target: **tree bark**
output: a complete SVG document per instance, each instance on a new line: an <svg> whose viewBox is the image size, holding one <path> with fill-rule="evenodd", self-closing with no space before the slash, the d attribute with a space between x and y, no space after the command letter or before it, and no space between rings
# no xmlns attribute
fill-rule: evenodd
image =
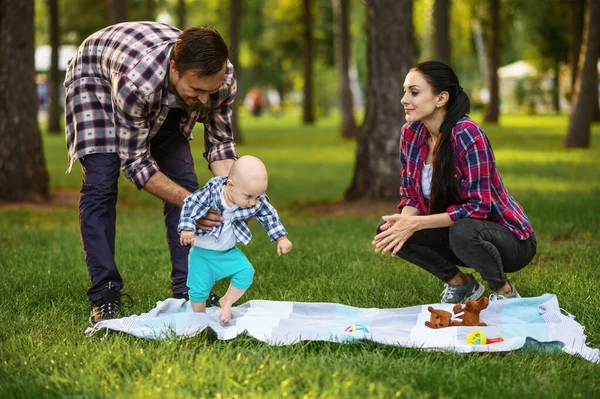
<svg viewBox="0 0 600 399"><path fill-rule="evenodd" d="M499 0L489 0L491 23L489 31L487 51L488 61L487 60L489 84L490 98L485 111L484 122L498 124L499 114L499 85L497 72L499 61Z"/></svg>
<svg viewBox="0 0 600 399"><path fill-rule="evenodd" d="M399 157L399 145L401 128L405 120L405 115L401 102L404 78L412 65L413 52L412 43L413 28L412 15L412 0L367 0L367 51L368 69L365 119L360 131L353 180L345 195L347 201L361 198L380 199L398 199L401 168Z"/></svg>
<svg viewBox="0 0 600 399"><path fill-rule="evenodd" d="M434 9L435 41L434 39L435 47L435 54L436 60L450 65L451 59L451 50L450 31L449 27L450 21L450 0L435 0Z"/></svg>
<svg viewBox="0 0 600 399"><path fill-rule="evenodd" d="M332 3L337 22L336 46L337 50L336 52L339 71L339 88L341 117L340 134L342 138L350 138L358 136L358 130L353 111L353 100L349 73L350 65L350 45L349 22L349 0L333 0Z"/></svg>
<svg viewBox="0 0 600 399"><path fill-rule="evenodd" d="M573 95L572 110L567 133L564 143L564 148L589 148L590 144L592 112L592 108L595 102L592 96L597 95L597 86L598 82L597 67L598 52L600 44L600 24L596 23L600 20L600 2L593 0L587 0L587 5L585 13L584 32L580 54L579 67L578 74Z"/></svg>
<svg viewBox="0 0 600 399"><path fill-rule="evenodd" d="M38 104L35 82L34 49L34 0L13 1L9 0L0 0L0 74L0 200L13 201L39 200L48 198L48 174L46 170L41 136L37 120Z"/></svg>
<svg viewBox="0 0 600 399"><path fill-rule="evenodd" d="M236 71L238 89L241 88L241 68L239 65L238 49L239 37L239 27L241 7L240 0L230 0L229 31L229 39L230 43L229 48L230 56L230 60ZM243 142L243 137L239 128L238 117L238 101L234 101L232 107L232 128L234 135L235 142L239 144Z"/></svg>
<svg viewBox="0 0 600 399"><path fill-rule="evenodd" d="M128 21L127 0L106 0L107 25L111 25Z"/></svg>
<svg viewBox="0 0 600 399"><path fill-rule="evenodd" d="M156 17L156 5L155 0L145 0L145 19L148 21L155 21Z"/></svg>
<svg viewBox="0 0 600 399"><path fill-rule="evenodd" d="M183 30L186 29L187 25L186 14L186 4L185 0L178 0L177 10L177 14L178 28Z"/></svg>
<svg viewBox="0 0 600 399"><path fill-rule="evenodd" d="M303 15L304 23L304 40L303 63L304 88L303 91L303 120L304 124L313 124L315 120L313 87L312 59L312 13L311 8L312 0L304 0L303 3L304 11Z"/></svg>
<svg viewBox="0 0 600 399"><path fill-rule="evenodd" d="M569 61L571 73L571 101L572 98L577 76L578 68L578 64L581 46L583 31L584 9L584 2L581 0L571 0L572 10L570 32L570 50Z"/></svg>
<svg viewBox="0 0 600 399"><path fill-rule="evenodd" d="M50 33L51 55L50 69L48 79L48 111L47 115L48 127L49 134L57 134L61 133L60 118L60 96L61 82L59 68L58 64L60 40L58 0L48 0L47 2L50 19Z"/></svg>

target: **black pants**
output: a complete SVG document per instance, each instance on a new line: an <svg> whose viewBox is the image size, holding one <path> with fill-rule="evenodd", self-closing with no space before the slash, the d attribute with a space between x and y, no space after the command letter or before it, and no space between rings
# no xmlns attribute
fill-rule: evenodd
<svg viewBox="0 0 600 399"><path fill-rule="evenodd" d="M534 233L526 240L520 240L507 229L496 223L484 220L466 218L456 221L450 228L428 229L418 231L410 237L397 254L401 258L419 266L445 282L451 280L459 271L457 265L469 267L478 272L487 283L491 290L496 290L501 288L507 280L505 273L515 272L525 267L533 258L536 252L537 244ZM382 221L377 228L377 233L381 232L380 228Z"/></svg>
<svg viewBox="0 0 600 399"><path fill-rule="evenodd" d="M90 276L92 285L87 294L91 302L100 300L103 286L111 280L118 288L123 288L123 281L115 263L115 245L116 211L120 165L119 156L115 153L99 153L87 155L80 159L83 173L81 195L79 205L79 222L87 269ZM176 183L192 192L199 189L189 143L180 131L179 124L182 110L172 108L158 133L150 140L151 154L164 174ZM184 293L188 291L186 284L187 279L189 246L180 246L177 230L181 208L165 202L163 209L172 266L171 279L171 288L174 293Z"/></svg>

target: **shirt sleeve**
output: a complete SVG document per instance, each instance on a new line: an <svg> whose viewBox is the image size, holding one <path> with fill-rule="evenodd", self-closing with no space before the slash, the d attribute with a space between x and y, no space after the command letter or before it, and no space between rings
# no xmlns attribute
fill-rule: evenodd
<svg viewBox="0 0 600 399"><path fill-rule="evenodd" d="M464 181L458 181L462 191L465 191L466 185L466 198L462 193L463 203L458 205L452 205L446 209L453 221L468 217L478 219L486 219L491 209L491 178L493 169L494 159L489 144L484 135L480 134L475 135L473 141L461 155L460 163L460 167L464 176ZM475 129L473 126L468 129Z"/></svg>
<svg viewBox="0 0 600 399"><path fill-rule="evenodd" d="M419 196L411 178L408 174L408 159L407 155L408 145L405 141L405 129L409 128L405 126L401 136L400 152L401 172L401 181L400 192L401 200L397 207L400 212L404 206L410 206L418 209L423 216L424 212L420 207Z"/></svg>
<svg viewBox="0 0 600 399"><path fill-rule="evenodd" d="M280 237L288 235L288 234L281 221L275 208L270 204L266 198L262 198L261 201L262 206L255 216L258 223L266 230L272 242L276 240Z"/></svg>
<svg viewBox="0 0 600 399"><path fill-rule="evenodd" d="M154 159L150 156L148 138L150 129L147 117L148 113L148 103L135 85L126 77L126 76L122 75L116 78L113 90L113 106L115 117L115 127L118 140L118 153L123 171L126 177L140 189L144 187L147 182L160 169Z"/></svg>
<svg viewBox="0 0 600 399"><path fill-rule="evenodd" d="M201 218L205 216L210 208L210 189L206 186L196 191L184 199L184 201L180 216L180 220L178 226L177 233L181 235L181 231L196 231L196 222Z"/></svg>
<svg viewBox="0 0 600 399"><path fill-rule="evenodd" d="M220 103L208 116L204 124L205 151L204 156L209 164L218 160L233 159L237 159L237 154L234 141L232 126L232 108L237 90L237 80L232 66L231 71L232 75L231 82L227 88L218 94Z"/></svg>

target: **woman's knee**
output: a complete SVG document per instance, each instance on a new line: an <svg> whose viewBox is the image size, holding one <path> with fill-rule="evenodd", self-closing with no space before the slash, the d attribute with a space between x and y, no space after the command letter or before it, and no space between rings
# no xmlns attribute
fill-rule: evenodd
<svg viewBox="0 0 600 399"><path fill-rule="evenodd" d="M381 226L386 223L385 222L383 219L378 223L378 224L376 228L376 234L380 234L383 230L381 230Z"/></svg>
<svg viewBox="0 0 600 399"><path fill-rule="evenodd" d="M457 221L452 224L449 231L449 243L452 250L463 248L469 244L477 236L478 230L478 221L474 219L469 218L465 218Z"/></svg>

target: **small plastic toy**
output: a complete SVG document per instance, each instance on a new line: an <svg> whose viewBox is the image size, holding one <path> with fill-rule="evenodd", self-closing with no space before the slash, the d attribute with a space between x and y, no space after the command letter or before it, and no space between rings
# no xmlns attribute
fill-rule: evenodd
<svg viewBox="0 0 600 399"><path fill-rule="evenodd" d="M501 342L505 341L502 337L492 338L487 338L482 330L473 330L467 337L467 343L473 345L486 345Z"/></svg>

